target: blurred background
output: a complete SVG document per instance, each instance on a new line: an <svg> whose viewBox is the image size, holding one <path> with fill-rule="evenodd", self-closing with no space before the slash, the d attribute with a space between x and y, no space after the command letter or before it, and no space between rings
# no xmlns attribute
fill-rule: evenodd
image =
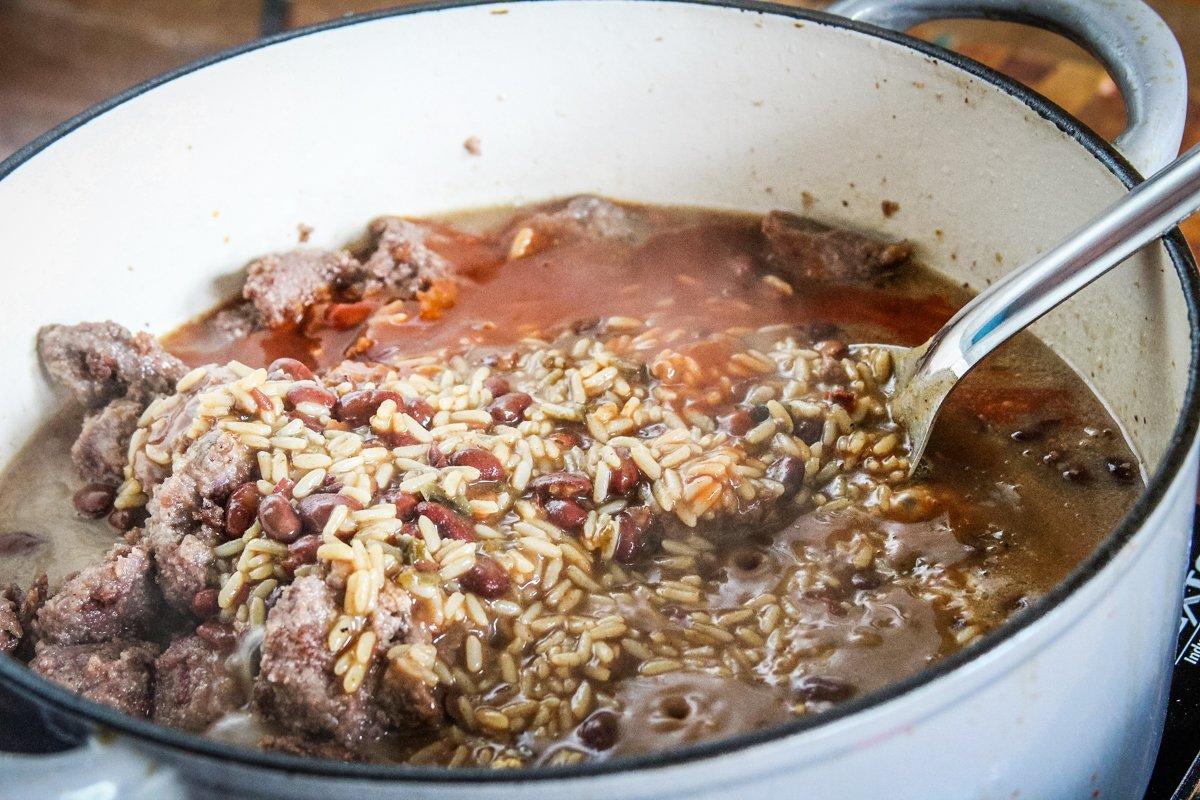
<svg viewBox="0 0 1200 800"><path fill-rule="evenodd" d="M265 35L354 13L404 5L393 0L0 0L0 160L43 132L93 104L147 78L216 51ZM1099 65L1081 49L1058 36L1015 25L987 22L950 22L923 25L913 31L916 35L965 54L1032 86L1109 139L1123 130L1124 115L1118 92ZM1200 0L1149 0L1179 36L1188 64L1193 89L1185 145L1200 141ZM1194 248L1200 249L1200 219L1195 218L1184 228ZM828 5L821 0L783 0L792 4L815 9Z"/></svg>

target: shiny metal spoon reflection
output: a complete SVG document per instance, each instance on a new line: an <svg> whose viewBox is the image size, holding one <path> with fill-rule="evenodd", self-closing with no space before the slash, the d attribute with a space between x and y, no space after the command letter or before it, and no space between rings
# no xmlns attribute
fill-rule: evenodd
<svg viewBox="0 0 1200 800"><path fill-rule="evenodd" d="M893 419L907 430L910 443L910 473L915 470L925 450L942 403L962 377L995 348L1158 237L1200 209L1200 146L1196 146L1163 168L1049 250L1009 274L976 296L924 344L913 348L880 344L856 345L888 350L894 359L894 377L890 405Z"/></svg>

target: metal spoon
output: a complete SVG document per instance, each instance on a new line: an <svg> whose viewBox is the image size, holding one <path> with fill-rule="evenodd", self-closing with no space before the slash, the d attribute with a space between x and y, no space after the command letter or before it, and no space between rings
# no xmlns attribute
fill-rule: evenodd
<svg viewBox="0 0 1200 800"><path fill-rule="evenodd" d="M1006 276L975 297L925 343L914 348L874 344L861 346L889 350L894 360L894 380L891 407L893 419L907 430L910 440L910 471L915 469L925 450L940 406L960 379L998 346L1200 208L1200 144L1163 168L1051 249Z"/></svg>

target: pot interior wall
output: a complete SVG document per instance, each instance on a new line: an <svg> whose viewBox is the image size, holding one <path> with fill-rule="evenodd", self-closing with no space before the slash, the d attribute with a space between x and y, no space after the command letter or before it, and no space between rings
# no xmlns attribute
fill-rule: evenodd
<svg viewBox="0 0 1200 800"><path fill-rule="evenodd" d="M0 332L9 345L0 355L8 387L0 412L0 440L9 453L56 404L33 361L33 333L44 322L107 318L162 333L234 290L238 268L258 253L295 246L298 222L314 226L313 245L337 245L358 234L366 219L384 213L420 214L593 191L627 199L754 210L802 209L806 196L815 199L809 214L916 240L927 262L958 281L981 287L1049 244L1120 193L1120 183L1075 141L1009 95L953 67L906 48L832 26L766 13L681 3L549 1L406 14L327 30L232 57L136 96L54 143L0 181L0 235L10 276ZM1188 361L1186 312L1178 279L1158 247L1107 277L1041 323L1038 331L1095 383L1133 435L1151 470L1163 453L1183 397ZM471 156L462 145L468 136L480 137L483 155ZM884 199L901 204L892 218L881 214Z"/></svg>

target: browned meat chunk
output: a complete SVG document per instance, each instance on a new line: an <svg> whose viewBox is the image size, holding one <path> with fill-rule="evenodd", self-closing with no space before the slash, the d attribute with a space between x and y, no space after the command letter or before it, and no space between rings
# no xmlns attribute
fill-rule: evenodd
<svg viewBox="0 0 1200 800"><path fill-rule="evenodd" d="M79 475L84 481L116 485L121 482L129 443L143 409L142 403L130 400L120 399L110 403L101 410L88 416L84 421L80 434L71 450L72 460Z"/></svg>
<svg viewBox="0 0 1200 800"><path fill-rule="evenodd" d="M132 547L122 543L113 547L102 562L85 568L66 581L62 586L38 611L35 626L41 640L55 644L77 644L101 642L117 638L139 638L146 634L153 620L159 613L156 609L159 599L150 574L150 557L143 546Z"/></svg>
<svg viewBox="0 0 1200 800"><path fill-rule="evenodd" d="M397 667L389 665L380 676L376 692L376 700L394 726L403 729L419 728L440 720L442 715L440 698L430 687ZM394 586L388 586L381 592L372 621L372 628L377 637L377 652L384 655L395 643L427 643L431 640L424 627L414 624L412 617L412 600L408 594Z"/></svg>
<svg viewBox="0 0 1200 800"><path fill-rule="evenodd" d="M175 383L187 370L183 363L162 349L154 338L145 333L131 334L126 328L111 322L52 325L40 329L37 343L40 359L50 375L70 391L73 397L86 407L95 409L119 397L146 404L154 395L172 393Z"/></svg>
<svg viewBox="0 0 1200 800"><path fill-rule="evenodd" d="M788 279L809 279L839 282L866 282L894 272L908 262L913 248L907 241L885 242L849 231L829 227L810 219L781 211L772 211L763 218L761 228L767 247L765 258L768 269Z"/></svg>
<svg viewBox="0 0 1200 800"><path fill-rule="evenodd" d="M24 630L19 617L19 604L12 590L6 590L0 593L0 654L7 654L13 652L21 642Z"/></svg>
<svg viewBox="0 0 1200 800"><path fill-rule="evenodd" d="M536 214L525 223L537 233L554 241L577 239L601 239L616 240L632 243L640 242L649 232L648 222L643 212L621 206L605 199L589 195L581 195L571 199L560 209Z"/></svg>
<svg viewBox="0 0 1200 800"><path fill-rule="evenodd" d="M300 249L281 254L269 255L250 264L242 296L252 301L265 325L272 328L301 323L307 306L329 299L337 289L353 283L361 274L362 266L345 251L331 252L309 249Z"/></svg>
<svg viewBox="0 0 1200 800"><path fill-rule="evenodd" d="M222 339L231 341L245 336L258 328L259 314L253 303L240 301L235 304L222 308L206 321L206 325L220 341Z"/></svg>
<svg viewBox="0 0 1200 800"><path fill-rule="evenodd" d="M214 505L223 508L232 490L250 478L251 462L249 452L236 435L221 431L211 431L191 444L171 475L159 485L148 505L150 516L144 530L158 570L158 582L167 600L178 609L189 610L195 594L215 581L214 567L215 559L210 549L220 538L219 532L206 524L204 510Z"/></svg>
<svg viewBox="0 0 1200 800"><path fill-rule="evenodd" d="M35 639L34 622L37 612L45 601L48 593L48 583L46 573L41 573L28 589L23 591L15 584L0 590L0 654L6 653L25 661L32 657Z"/></svg>
<svg viewBox="0 0 1200 800"><path fill-rule="evenodd" d="M127 714L142 717L148 716L151 710L152 667L157 648L150 643L129 641L111 641L95 644L59 645L39 643L30 667L36 672L95 702L111 706Z"/></svg>
<svg viewBox="0 0 1200 800"><path fill-rule="evenodd" d="M148 494L170 473L175 457L184 453L193 442L190 431L198 410L199 398L214 386L236 380L236 375L223 366L207 365L205 376L187 391L178 395L180 399L149 425L147 443L168 456L171 463L161 464L148 457L144 450L139 450L135 453L131 464L134 477L141 483L142 491Z"/></svg>
<svg viewBox="0 0 1200 800"><path fill-rule="evenodd" d="M153 718L158 723L195 732L202 731L223 715L244 705L246 700L241 685L225 668L226 655L200 636L191 635L176 640L155 660Z"/></svg>
<svg viewBox="0 0 1200 800"><path fill-rule="evenodd" d="M425 226L397 217L386 217L371 222L370 231L375 240L374 250L364 263L368 279L371 283L381 284L401 296L411 297L435 279L448 273L448 266L444 259L427 246L429 231Z"/></svg>
<svg viewBox="0 0 1200 800"><path fill-rule="evenodd" d="M17 604L19 621L28 635L32 633L33 624L37 614L45 603L49 595L47 574L41 573L24 593L20 594L15 588L10 590L12 598Z"/></svg>
<svg viewBox="0 0 1200 800"><path fill-rule="evenodd" d="M366 681L353 695L347 695L333 672L336 655L330 651L327 642L328 631L340 613L331 589L316 575L298 578L286 589L268 615L262 649L261 671L255 689L255 704L260 713L289 733L333 741L345 747L355 748L378 738L384 730L385 720L369 694Z"/></svg>

